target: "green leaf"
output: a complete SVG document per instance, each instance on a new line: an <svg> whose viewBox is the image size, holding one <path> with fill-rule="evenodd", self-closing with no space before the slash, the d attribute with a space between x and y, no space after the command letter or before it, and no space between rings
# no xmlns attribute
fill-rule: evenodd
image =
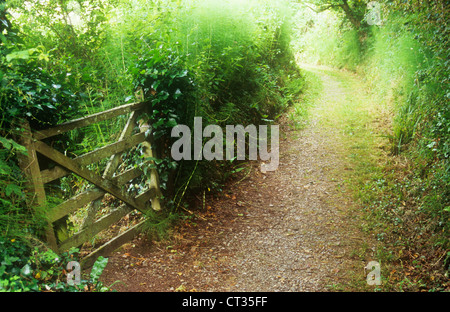
<svg viewBox="0 0 450 312"><path fill-rule="evenodd" d="M10 196L13 193L19 196L22 194L21 188L18 185L11 183L6 186L5 191L6 196Z"/></svg>
<svg viewBox="0 0 450 312"><path fill-rule="evenodd" d="M9 149L13 148L13 149L22 153L22 154L26 154L26 150L27 151L25 147L17 143L13 140L5 138L0 136L0 142L4 147L5 149Z"/></svg>
<svg viewBox="0 0 450 312"><path fill-rule="evenodd" d="M27 60L30 58L30 54L29 50L25 50L23 51L13 52L7 55L6 56L7 63L8 62L12 61L10 60L18 59Z"/></svg>
<svg viewBox="0 0 450 312"><path fill-rule="evenodd" d="M5 45L7 42L7 41L6 37L2 34L0 32L0 39Z"/></svg>
<svg viewBox="0 0 450 312"><path fill-rule="evenodd" d="M29 264L26 264L21 270L21 274L26 277L30 276L32 274L32 270Z"/></svg>
<svg viewBox="0 0 450 312"><path fill-rule="evenodd" d="M155 90L157 90L157 89L159 86L161 81L156 81L152 84L152 88Z"/></svg>
<svg viewBox="0 0 450 312"><path fill-rule="evenodd" d="M178 125L176 124L178 124L176 120L172 118L171 118L167 121L166 126L169 127L174 127Z"/></svg>
<svg viewBox="0 0 450 312"><path fill-rule="evenodd" d="M0 161L0 174L5 175L7 175L11 173L11 169L8 165L8 164L1 160Z"/></svg>
<svg viewBox="0 0 450 312"><path fill-rule="evenodd" d="M95 285L98 281L98 280L106 266L108 262L108 258L103 258L105 257L100 256L96 261L93 266L90 274L91 280Z"/></svg>
<svg viewBox="0 0 450 312"><path fill-rule="evenodd" d="M178 89L175 91L174 98L177 99L182 95L182 92L179 90L181 89Z"/></svg>
<svg viewBox="0 0 450 312"><path fill-rule="evenodd" d="M145 160L148 161L156 161L160 159L153 157L152 157L145 157Z"/></svg>
<svg viewBox="0 0 450 312"><path fill-rule="evenodd" d="M4 259L1 263L1 265L12 265L13 263L14 262L20 260L20 258L18 257L6 255L4 258Z"/></svg>
<svg viewBox="0 0 450 312"><path fill-rule="evenodd" d="M11 148L11 144L10 140L9 140L5 138L0 136L0 143L2 143L2 145L3 145L5 149L9 149Z"/></svg>

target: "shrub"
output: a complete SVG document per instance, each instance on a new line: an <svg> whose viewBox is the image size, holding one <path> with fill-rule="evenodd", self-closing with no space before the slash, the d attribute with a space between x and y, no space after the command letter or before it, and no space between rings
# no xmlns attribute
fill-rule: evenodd
<svg viewBox="0 0 450 312"><path fill-rule="evenodd" d="M12 238L0 236L0 257L1 261L0 274L0 292L31 292L35 291L54 292L106 291L110 290L99 281L99 278L107 264L107 258L99 257L92 268L89 279L80 279L80 284L72 283L68 283L67 270L68 263L72 261L77 261L77 257L78 249L73 248L68 252L58 255L51 251L44 248L34 247L28 242L22 241Z"/></svg>

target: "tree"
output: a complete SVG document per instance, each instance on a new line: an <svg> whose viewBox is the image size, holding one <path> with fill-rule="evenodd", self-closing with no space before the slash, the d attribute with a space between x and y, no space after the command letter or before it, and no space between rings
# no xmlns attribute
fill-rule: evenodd
<svg viewBox="0 0 450 312"><path fill-rule="evenodd" d="M356 0L309 0L304 4L311 9L318 13L328 10L334 10L343 12L354 28L359 30L362 26L361 22L364 17L364 13L366 5L366 1ZM314 7L310 6L313 5Z"/></svg>

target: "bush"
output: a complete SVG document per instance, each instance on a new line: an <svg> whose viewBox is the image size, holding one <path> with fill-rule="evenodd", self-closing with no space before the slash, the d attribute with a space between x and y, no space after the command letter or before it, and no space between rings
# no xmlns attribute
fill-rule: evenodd
<svg viewBox="0 0 450 312"><path fill-rule="evenodd" d="M144 90L145 99L149 101L156 112L153 116L155 129L162 128L162 132L157 131L158 139L164 138L158 145L157 150L166 168L170 161L161 153L171 145L170 130L177 122L193 127L193 116L202 117L204 124L261 124L275 118L289 106L301 91L303 79L294 63L294 59L289 47L290 40L289 15L283 1L269 4L258 1L189 1L161 5L155 13L155 7L120 7L123 14L117 27L124 29L126 38L130 38L129 30L145 28L133 45L125 48L125 54L135 54L132 73L135 88ZM176 172L172 171L174 193L185 194L186 187L192 191L210 189L222 183L226 172L230 170L231 164L208 162L195 163L187 161L179 163ZM167 178L167 171L159 173Z"/></svg>
<svg viewBox="0 0 450 312"><path fill-rule="evenodd" d="M16 119L27 119L34 130L50 127L65 121L112 108L121 104L144 99L149 104L147 116L151 121L155 152L154 161L158 170L167 205L175 210L182 204L186 193L218 188L233 171L234 162L175 162L170 159L171 128L180 123L192 126L194 116L201 116L206 124L264 124L276 119L295 99L303 87L303 79L295 65L290 48L290 9L286 0L270 2L260 0L224 1L191 0L175 1L142 0L130 1L30 1L7 1L8 9L13 15L6 14L4 1L0 1L1 16L0 31L0 108L1 140L3 147L0 151L0 191L2 195L0 230L7 228L7 237L37 237L45 221L38 210L30 206L24 197L26 193L17 163L17 154L24 150L10 140L22 133L12 122ZM126 120L118 118L116 123L103 122L55 137L52 146L61 152L76 156L114 141ZM72 196L90 184L74 176L66 176L58 187L46 188L47 198ZM126 165L143 166L143 159L134 151L122 157ZM170 211L168 220L161 220L159 215L149 225L165 227L178 215L176 211ZM103 159L92 165L91 170L102 172L107 162ZM145 179L134 181L141 186L146 183ZM144 167L143 172L149 172L150 167Z"/></svg>

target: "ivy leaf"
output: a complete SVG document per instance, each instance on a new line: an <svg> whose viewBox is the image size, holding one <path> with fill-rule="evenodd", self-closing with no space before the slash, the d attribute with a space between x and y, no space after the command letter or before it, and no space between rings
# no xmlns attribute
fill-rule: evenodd
<svg viewBox="0 0 450 312"><path fill-rule="evenodd" d="M5 138L0 136L0 141L6 150L7 149L11 149L11 148L23 154L26 154L27 149L23 146L17 143L13 140Z"/></svg>
<svg viewBox="0 0 450 312"><path fill-rule="evenodd" d="M179 90L181 89L177 89L175 92L174 97L174 99L178 99L182 94L183 93Z"/></svg>
<svg viewBox="0 0 450 312"><path fill-rule="evenodd" d="M178 124L176 120L172 118L171 118L167 121L166 126L170 128L177 126L177 124Z"/></svg>
<svg viewBox="0 0 450 312"><path fill-rule="evenodd" d="M10 140L9 140L5 138L0 136L0 143L3 143L1 144L5 147L4 148L9 150L11 148L11 144Z"/></svg>
<svg viewBox="0 0 450 312"><path fill-rule="evenodd" d="M162 81L157 80L159 81L156 81L153 83L151 87L155 90L157 90L157 89L159 86L161 82Z"/></svg>
<svg viewBox="0 0 450 312"><path fill-rule="evenodd" d="M26 277L30 276L32 273L32 272L31 268L29 264L26 264L21 270L21 274Z"/></svg>

